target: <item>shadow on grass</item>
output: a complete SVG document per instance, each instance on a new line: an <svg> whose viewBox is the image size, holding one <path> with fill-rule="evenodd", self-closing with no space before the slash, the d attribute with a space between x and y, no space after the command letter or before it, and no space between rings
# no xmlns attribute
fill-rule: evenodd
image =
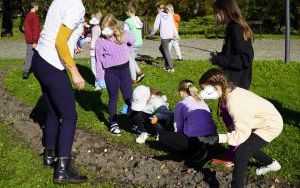
<svg viewBox="0 0 300 188"><path fill-rule="evenodd" d="M84 90L80 91L79 90L75 90L74 92L77 103L86 111L91 111L95 114L99 121L104 122L105 126L109 126L109 124L105 117L103 112L107 111L107 105L102 102L101 96L101 92L97 91L88 91Z"/></svg>
<svg viewBox="0 0 300 188"><path fill-rule="evenodd" d="M45 101L43 97L41 95L40 97L34 108L32 110L29 116L35 123L39 124L40 128L41 128L43 133L42 138L42 143L44 146L44 127L46 119L47 111L47 106Z"/></svg>
<svg viewBox="0 0 300 188"><path fill-rule="evenodd" d="M95 82L95 77L93 73L90 68L87 67L79 64L76 64L77 67L80 73L87 83L93 86L94 86Z"/></svg>
<svg viewBox="0 0 300 188"><path fill-rule="evenodd" d="M283 107L282 103L276 100L265 98L273 104L283 117L284 123L294 126L298 128L300 128L300 112L297 112Z"/></svg>
<svg viewBox="0 0 300 188"><path fill-rule="evenodd" d="M140 62L145 64L150 65L157 67L162 68L164 67L164 63L162 62L163 60L162 61L155 59L155 58L148 55L138 54L138 57L137 55L136 60Z"/></svg>

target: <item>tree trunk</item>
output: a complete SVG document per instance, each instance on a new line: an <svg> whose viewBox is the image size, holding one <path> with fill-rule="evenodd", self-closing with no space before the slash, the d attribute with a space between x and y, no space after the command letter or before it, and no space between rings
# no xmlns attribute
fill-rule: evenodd
<svg viewBox="0 0 300 188"><path fill-rule="evenodd" d="M13 25L12 12L13 14L12 7L12 1L10 0L3 0L3 9L2 7L3 13L2 22L1 37L12 37L13 35Z"/></svg>

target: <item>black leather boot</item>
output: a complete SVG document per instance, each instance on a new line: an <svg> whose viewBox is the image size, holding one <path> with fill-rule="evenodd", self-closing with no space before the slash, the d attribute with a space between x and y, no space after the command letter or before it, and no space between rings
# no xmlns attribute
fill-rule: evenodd
<svg viewBox="0 0 300 188"><path fill-rule="evenodd" d="M43 152L44 160L44 165L46 166L53 167L56 161L55 152L55 150L53 149L44 149L44 154Z"/></svg>
<svg viewBox="0 0 300 188"><path fill-rule="evenodd" d="M73 168L71 164L71 158L65 157L59 157L58 159L57 157L57 162L55 166L54 177L53 182L58 184L79 183L83 183L87 181L89 181L88 180L87 176L83 176L78 174Z"/></svg>

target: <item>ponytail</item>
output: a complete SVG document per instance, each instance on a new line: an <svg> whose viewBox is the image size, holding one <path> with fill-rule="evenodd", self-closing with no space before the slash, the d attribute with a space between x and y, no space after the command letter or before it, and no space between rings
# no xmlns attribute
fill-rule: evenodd
<svg viewBox="0 0 300 188"><path fill-rule="evenodd" d="M201 99L199 95L199 91L195 85L193 81L189 80L182 80L179 84L179 89L177 90L181 91L185 91L188 95L193 97L196 100L200 101Z"/></svg>

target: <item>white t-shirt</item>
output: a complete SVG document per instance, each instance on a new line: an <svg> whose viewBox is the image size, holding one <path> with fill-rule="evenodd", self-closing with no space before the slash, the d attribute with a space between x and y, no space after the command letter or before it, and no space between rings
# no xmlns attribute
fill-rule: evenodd
<svg viewBox="0 0 300 188"><path fill-rule="evenodd" d="M44 26L40 36L36 50L39 52L40 56L48 62L48 63L61 70L65 69L64 63L60 60L55 44L56 38L61 24L63 24L70 29L74 30L72 34L69 39L68 44L70 49L70 53L74 56L74 50L76 45L75 45L80 35L83 30L83 25L84 19L85 9L82 3L82 0L54 0L49 8Z"/></svg>

